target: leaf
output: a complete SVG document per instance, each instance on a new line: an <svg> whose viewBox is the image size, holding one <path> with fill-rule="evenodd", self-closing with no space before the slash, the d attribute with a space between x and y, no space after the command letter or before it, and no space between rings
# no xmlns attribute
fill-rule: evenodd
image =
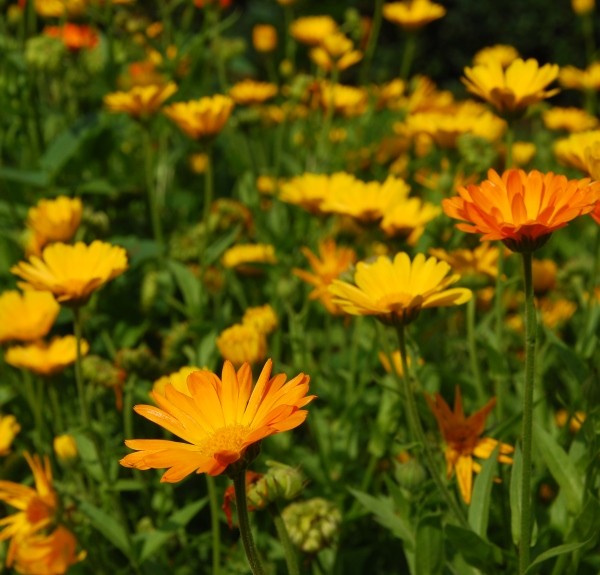
<svg viewBox="0 0 600 575"><path fill-rule="evenodd" d="M417 527L416 539L415 562L416 569L415 570L417 575L438 575L442 573L445 564L444 543L444 535L442 527L440 515L427 515L420 520Z"/></svg>
<svg viewBox="0 0 600 575"><path fill-rule="evenodd" d="M585 541L581 542L568 543L554 547L540 554L529 566L525 572L525 575L531 571L534 567L547 560L557 556L572 552L585 546L592 541L593 537Z"/></svg>
<svg viewBox="0 0 600 575"><path fill-rule="evenodd" d="M480 472L475 480L471 503L469 508L468 521L474 532L486 540L489 517L489 512L491 497L491 491L497 466L497 459L500 445L499 442L490 456L484 463Z"/></svg>
<svg viewBox="0 0 600 575"><path fill-rule="evenodd" d="M493 572L496 565L503 563L502 553L501 549L483 539L473 531L453 525L446 525L445 532L449 541L463 557L467 563L481 570L485 573Z"/></svg>
<svg viewBox="0 0 600 575"><path fill-rule="evenodd" d="M4 167L0 167L0 180L5 180L30 186L43 188L49 186L50 182L49 174L44 171L22 170L2 166Z"/></svg>
<svg viewBox="0 0 600 575"><path fill-rule="evenodd" d="M225 235L219 238L208 247L204 256L204 261L206 265L210 265L217 261L223 254L236 240L240 233L241 227L240 225L236 225Z"/></svg>
<svg viewBox="0 0 600 575"><path fill-rule="evenodd" d="M571 513L576 514L580 512L582 504L584 488L582 480L576 469L574 464L567 454L560 446L551 435L546 432L542 427L534 423L534 438L541 454L550 472L559 485L566 501L567 508Z"/></svg>
<svg viewBox="0 0 600 575"><path fill-rule="evenodd" d="M521 487L522 456L519 444L517 445L513 456L513 462L510 483L510 497L511 519L511 530L513 542L517 547L520 543Z"/></svg>
<svg viewBox="0 0 600 575"><path fill-rule="evenodd" d="M89 518L93 526L116 547L124 553L128 558L133 559L132 549L126 532L118 521L100 509L88 502L81 500L78 506L79 510Z"/></svg>
<svg viewBox="0 0 600 575"><path fill-rule="evenodd" d="M200 308L202 297L201 284L198 278L192 272L189 268L177 261L173 260L169 260L167 266L181 292L187 310L190 317L194 315L194 311Z"/></svg>

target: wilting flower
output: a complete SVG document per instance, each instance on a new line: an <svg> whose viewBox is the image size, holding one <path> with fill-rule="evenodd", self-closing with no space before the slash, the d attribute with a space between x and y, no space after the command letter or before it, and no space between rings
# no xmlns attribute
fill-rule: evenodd
<svg viewBox="0 0 600 575"><path fill-rule="evenodd" d="M229 96L233 99L236 104L243 105L256 105L261 104L277 95L278 88L275 84L264 82L259 82L251 79L247 79L235 84L229 91Z"/></svg>
<svg viewBox="0 0 600 575"><path fill-rule="evenodd" d="M231 247L223 254L222 261L224 267L229 268L234 268L243 270L249 268L248 264L272 264L277 263L274 246L270 244L240 244Z"/></svg>
<svg viewBox="0 0 600 575"><path fill-rule="evenodd" d="M327 36L337 31L337 23L329 16L326 15L322 16L307 16L296 19L290 26L290 35L299 42L310 45L317 45Z"/></svg>
<svg viewBox="0 0 600 575"><path fill-rule="evenodd" d="M373 315L383 322L393 324L401 323L406 324L414 320L422 309L464 304L472 298L471 290L464 288L446 288L461 279L458 274L447 275L451 270L449 265L432 257L428 258L418 253L412 262L407 254L400 252L392 259L381 255L373 263L360 262L356 265L355 285L335 279L329 288L334 303L351 315Z"/></svg>
<svg viewBox="0 0 600 575"><path fill-rule="evenodd" d="M271 333L277 327L278 323L277 317L273 308L268 304L264 304L266 305L247 308L242 319L242 323L251 326L258 331L267 335Z"/></svg>
<svg viewBox="0 0 600 575"><path fill-rule="evenodd" d="M565 108L559 107L555 107L542 112L542 119L546 127L550 130L564 130L570 132L581 132L595 128L599 122L597 118L589 114L585 111L581 109L573 107Z"/></svg>
<svg viewBox="0 0 600 575"><path fill-rule="evenodd" d="M31 290L21 292L10 290L0 294L0 343L16 340L21 341L33 341L45 336L50 330L60 310L60 306L50 293Z"/></svg>
<svg viewBox="0 0 600 575"><path fill-rule="evenodd" d="M383 14L384 18L396 25L401 27L406 30L416 30L435 20L441 18L446 14L446 10L442 5L431 2L428 0L403 0L405 1L386 3L383 7Z"/></svg>
<svg viewBox="0 0 600 575"><path fill-rule="evenodd" d="M192 366L184 366L178 370L178 371L161 377L154 382L152 389L153 392L165 396L165 388L167 384L171 384L174 388L183 393L188 393L187 382L187 377L193 372L201 370L201 368Z"/></svg>
<svg viewBox="0 0 600 575"><path fill-rule="evenodd" d="M483 242L472 250L466 249L459 249L447 252L442 249L430 248L429 253L440 260L445 261L458 273L465 276L472 275L485 275L492 279L496 279L498 272L497 264L499 255L499 249L494 245L489 242Z"/></svg>
<svg viewBox="0 0 600 575"><path fill-rule="evenodd" d="M314 554L326 547L331 543L338 531L341 523L341 513L335 504L322 498L315 498L290 504L282 512L282 517L292 542L304 552Z"/></svg>
<svg viewBox="0 0 600 575"><path fill-rule="evenodd" d="M558 78L561 85L565 88L570 89L574 89L582 91L596 91L600 90L600 62L597 61L592 63L584 71L573 66L566 66L560 69Z"/></svg>
<svg viewBox="0 0 600 575"><path fill-rule="evenodd" d="M67 23L60 27L56 26L47 26L43 32L46 36L57 38L61 40L67 49L73 52L77 52L83 49L92 49L98 44L99 38L98 33L91 27L84 25L80 25Z"/></svg>
<svg viewBox="0 0 600 575"><path fill-rule="evenodd" d="M569 180L564 176L549 172L544 174L536 170L527 173L522 170L506 170L501 177L493 170L489 170L488 179L478 185L472 185L458 189L459 196L442 200L443 210L450 217L468 222L457 224L457 228L465 232L482 234L482 240L501 240L511 251L530 252L542 246L549 238L552 232L565 226L576 217L591 212L600 198L600 183L590 183L589 179Z"/></svg>
<svg viewBox="0 0 600 575"><path fill-rule="evenodd" d="M89 246L80 241L74 245L55 243L45 248L41 258L32 255L28 262L21 262L11 268L11 272L25 280L28 285L36 289L53 293L57 301L78 305L85 303L92 293L106 283L124 272L127 268L127 256L124 248L99 241L94 241Z"/></svg>
<svg viewBox="0 0 600 575"><path fill-rule="evenodd" d="M21 346L12 346L6 350L4 359L6 363L16 368L26 369L40 375L49 376L60 372L76 361L77 347L75 336L68 335L61 337L55 337L49 343L42 340ZM85 355L90 350L86 340L81 340L81 354Z"/></svg>
<svg viewBox="0 0 600 575"><path fill-rule="evenodd" d="M134 86L130 90L106 94L103 99L105 107L111 112L116 113L125 113L136 119L148 117L156 113L165 101L177 91L177 87L175 83L171 82L166 84L156 84L144 86Z"/></svg>
<svg viewBox="0 0 600 575"><path fill-rule="evenodd" d="M266 334L257 330L252 324L236 324L224 330L217 338L216 344L223 359L230 361L234 366L238 367L245 363L254 364L265 360L267 353L267 345Z"/></svg>
<svg viewBox="0 0 600 575"><path fill-rule="evenodd" d="M446 444L445 453L448 479L456 471L459 489L465 503L470 504L472 491L473 472L477 473L481 470L481 466L473 457L488 459L499 444L498 461L504 463L512 463L512 459L507 456L514 451L513 447L491 438L480 438L484 431L486 418L496 403L496 398L492 399L481 409L469 417L464 416L460 389L457 385L455 393L454 410L450 408L439 393L435 397L425 396L430 408L436 418L441 434Z"/></svg>
<svg viewBox="0 0 600 575"><path fill-rule="evenodd" d="M63 462L68 462L78 457L78 449L76 440L71 434L63 434L55 437L53 440L53 447L57 458Z"/></svg>
<svg viewBox="0 0 600 575"><path fill-rule="evenodd" d="M276 48L278 39L277 35L277 31L274 26L266 24L258 24L253 27L252 34L252 43L254 48L257 52L264 53L272 52Z"/></svg>
<svg viewBox="0 0 600 575"><path fill-rule="evenodd" d="M230 116L234 106L233 100L227 96L217 94L210 97L204 97L193 101L174 103L164 109L165 115L175 123L185 134L194 139L201 139L215 136L222 131Z"/></svg>
<svg viewBox="0 0 600 575"><path fill-rule="evenodd" d="M473 65L486 65L491 62L498 63L504 68L508 67L513 61L520 57L518 52L515 47L508 45L499 44L484 48L478 51L473 58Z"/></svg>
<svg viewBox="0 0 600 575"><path fill-rule="evenodd" d="M21 428L15 416L13 415L0 415L0 456L5 456L10 453L12 444L16 435L20 432Z"/></svg>
<svg viewBox="0 0 600 575"><path fill-rule="evenodd" d="M244 459L247 450L267 436L298 427L305 419L308 411L301 409L316 397L307 395L310 377L302 373L287 382L284 373L271 377L272 362L268 359L253 390L251 367L245 363L237 372L229 361L224 362L221 379L211 372L199 371L189 375L187 381L189 394L179 392L171 385L166 386L164 396L152 392L152 397L159 407L139 405L134 408L137 413L170 431L186 442L145 439L125 441L126 445L137 451L120 460L122 465L139 469L170 468L162 477L162 482L177 482L193 472L220 475L232 464Z"/></svg>
<svg viewBox="0 0 600 575"><path fill-rule="evenodd" d="M301 279L315 287L308 295L310 300L319 299L330 314L341 314L341 309L333 303L331 294L328 289L333 280L339 278L341 274L347 271L356 259L356 254L352 248L337 246L333 239L320 241L318 249L318 256L306 247L300 249L308 261L313 273L300 269L294 268L293 273Z"/></svg>
<svg viewBox="0 0 600 575"><path fill-rule="evenodd" d="M541 67L535 59L529 59L525 61L519 58L513 61L505 71L499 62L491 62L485 65L478 65L471 68L465 68L463 81L469 91L492 104L501 113L514 113L523 110L529 106L556 94L559 89L545 90L548 85L557 78L559 69L558 65L547 64Z"/></svg>

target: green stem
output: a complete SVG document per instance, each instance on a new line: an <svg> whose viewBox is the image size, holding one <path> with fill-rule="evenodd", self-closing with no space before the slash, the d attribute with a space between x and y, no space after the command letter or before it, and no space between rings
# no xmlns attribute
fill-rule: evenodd
<svg viewBox="0 0 600 575"><path fill-rule="evenodd" d="M52 417L54 425L54 434L57 435L61 433L64 433L65 429L60 403L58 397L58 393L56 387L57 382L53 381L48 382L48 386L50 401L50 406L52 413Z"/></svg>
<svg viewBox="0 0 600 575"><path fill-rule="evenodd" d="M264 575L265 572L260 560L253 538L249 522L246 493L246 470L236 474L233 479L234 485L238 518L240 533L246 555L253 575Z"/></svg>
<svg viewBox="0 0 600 575"><path fill-rule="evenodd" d="M144 140L146 189L152 229L154 238L158 246L161 257L164 255L164 241L160 216L160 212L156 195L154 172L154 157L152 140L149 127L145 125L143 126Z"/></svg>
<svg viewBox="0 0 600 575"><path fill-rule="evenodd" d="M454 497L440 477L439 469L424 432L419 416L413 389L411 385L411 374L408 366L404 323L396 326L403 371L402 377L393 369L400 386L399 392L404 398L409 428L412 438L422 446L425 464L438 489L456 518L463 527L470 528L467 520L462 510Z"/></svg>
<svg viewBox="0 0 600 575"><path fill-rule="evenodd" d="M416 34L413 32L408 32L407 35L401 63L400 76L401 79L406 81L408 79L416 50Z"/></svg>
<svg viewBox="0 0 600 575"><path fill-rule="evenodd" d="M330 91L330 97L328 102L324 102L326 107L321 131L317 145L317 161L328 157L327 150L329 146L329 134L331 129L335 107L335 91L339 78L339 70L335 67L334 67L331 74Z"/></svg>
<svg viewBox="0 0 600 575"><path fill-rule="evenodd" d="M206 475L207 487L208 491L211 519L212 549L212 575L217 575L220 573L221 555L221 538L219 516L219 507L215 481L214 477Z"/></svg>
<svg viewBox="0 0 600 575"><path fill-rule="evenodd" d="M43 451L44 442L43 437L44 426L42 410L42 405L38 400L38 395L36 389L36 383L33 378L32 374L28 371L24 369L24 387L26 399L34 419L34 426L33 435L34 443L38 452Z"/></svg>
<svg viewBox="0 0 600 575"><path fill-rule="evenodd" d="M504 255L505 245L498 241L497 277L496 281L494 303L495 325L496 345L498 354L504 358L504 346L503 342L504 322L504 305L503 298L504 282L503 278L504 268ZM505 381L504 377L498 375L495 379L495 395L498 399L497 406L497 417L501 422L504 417L504 399L505 390L503 385Z"/></svg>
<svg viewBox="0 0 600 575"><path fill-rule="evenodd" d="M82 324L80 311L80 307L77 306L73 308L73 314L74 332L76 340L76 351L75 376L79 400L80 405L81 419L82 426L86 430L90 428L90 419L82 373L82 355L81 351L82 335Z"/></svg>
<svg viewBox="0 0 600 575"><path fill-rule="evenodd" d="M377 43L381 26L382 20L383 0L375 0L375 4L372 22L372 25L367 45L365 49L360 75L360 84L363 85L366 83L367 76Z"/></svg>
<svg viewBox="0 0 600 575"><path fill-rule="evenodd" d="M467 304L467 334L468 346L472 375L475 381L477 396L480 403L485 403L486 397L477 355L475 329L476 319L476 297L472 297Z"/></svg>
<svg viewBox="0 0 600 575"><path fill-rule="evenodd" d="M205 271L204 267L206 260L206 251L210 244L210 213L213 201L214 191L214 187L212 151L212 147L209 143L206 150L207 161L204 176L204 191L203 206L202 221L204 229L200 247L200 272L202 277Z"/></svg>
<svg viewBox="0 0 600 575"><path fill-rule="evenodd" d="M512 151L514 140L514 131L512 123L510 120L507 120L507 128L505 136L505 169L510 169L512 166Z"/></svg>
<svg viewBox="0 0 600 575"><path fill-rule="evenodd" d="M520 530L521 536L519 547L519 574L523 575L529 566L530 554L531 528L532 523L531 518L532 508L531 491L532 453L533 393L534 385L536 334L537 327L533 289L532 258L532 252L522 253L524 275L525 297L525 327L526 331L525 352L525 378L523 398L522 443L523 458L522 463L521 486Z"/></svg>
<svg viewBox="0 0 600 575"><path fill-rule="evenodd" d="M278 537L283 549L288 572L289 575L300 575L300 571L298 565L298 560L294 546L291 540L280 511L279 506L275 503L271 503L268 507L276 529Z"/></svg>

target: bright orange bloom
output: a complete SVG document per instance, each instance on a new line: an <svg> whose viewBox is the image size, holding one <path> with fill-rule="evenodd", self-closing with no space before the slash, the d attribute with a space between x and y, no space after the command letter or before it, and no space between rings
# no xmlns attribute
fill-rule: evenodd
<svg viewBox="0 0 600 575"><path fill-rule="evenodd" d="M143 470L152 468L169 470L161 477L161 482L177 482L193 472L220 475L232 464L244 458L247 449L267 436L298 427L305 419L308 411L301 409L316 397L307 395L310 377L302 373L287 382L284 373L271 377L272 361L268 359L253 389L250 364L245 364L236 372L232 364L225 360L221 380L217 375L207 371L193 372L187 379L188 393L183 393L170 384L166 385L163 395L152 392L151 396L158 406L138 405L134 409L137 413L170 431L186 442L146 439L126 440L126 445L136 451L119 461L122 465Z"/></svg>
<svg viewBox="0 0 600 575"><path fill-rule="evenodd" d="M444 211L450 217L468 222L457 224L457 228L465 232L482 234L481 240L502 240L509 249L519 252L530 252L542 246L549 238L552 232L565 226L576 217L591 212L600 198L600 182L590 183L591 179L569 180L564 176L549 172L544 174L536 170L527 173L522 170L513 169L505 171L500 177L494 170L489 170L488 179L478 185L458 188L459 195L442 201Z"/></svg>
<svg viewBox="0 0 600 575"><path fill-rule="evenodd" d="M481 471L481 465L473 460L473 456L484 459L489 458L498 444L499 446L498 462L507 463L512 463L512 459L508 455L514 451L513 447L491 438L480 438L484 430L486 417L496 404L496 399L492 398L484 407L469 417L464 416L460 389L457 385L455 393L454 411L453 412L439 393L435 397L425 396L430 408L436 418L441 433L446 444L445 453L448 479L452 476L452 472L456 469L459 488L465 503L470 504L472 489L472 473Z"/></svg>
<svg viewBox="0 0 600 575"><path fill-rule="evenodd" d="M93 49L98 44L99 38L98 33L91 27L84 25L79 25L70 23L66 23L62 27L54 26L49 26L44 29L43 33L47 36L57 38L61 40L68 50L75 52L85 49Z"/></svg>

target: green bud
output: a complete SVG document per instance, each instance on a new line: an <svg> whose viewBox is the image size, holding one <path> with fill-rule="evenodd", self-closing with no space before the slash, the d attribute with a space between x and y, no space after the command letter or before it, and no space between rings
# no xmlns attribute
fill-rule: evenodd
<svg viewBox="0 0 600 575"><path fill-rule="evenodd" d="M337 533L341 522L341 513L333 503L321 498L314 498L309 500L291 504L283 510L282 516L291 539L293 543L306 553L316 553L329 545Z"/></svg>
<svg viewBox="0 0 600 575"><path fill-rule="evenodd" d="M282 499L287 500L291 500L297 497L303 490L305 483L304 477L301 471L297 468L292 467L273 461L268 461L267 465L269 469L258 481L248 487L247 494L249 504L258 509L264 508L269 503Z"/></svg>
<svg viewBox="0 0 600 575"><path fill-rule="evenodd" d="M58 70L62 64L67 51L61 40L46 36L37 36L29 39L26 44L25 49L25 59L28 65L37 70L42 70L50 72Z"/></svg>
<svg viewBox="0 0 600 575"><path fill-rule="evenodd" d="M116 364L128 373L135 373L144 379L155 380L161 371L159 362L149 349L147 345L143 344L136 348L126 348L122 349L117 353Z"/></svg>
<svg viewBox="0 0 600 575"><path fill-rule="evenodd" d="M108 388L116 387L122 383L123 375L122 371L111 362L97 355L88 355L82 359L82 373L85 380L96 385Z"/></svg>
<svg viewBox="0 0 600 575"><path fill-rule="evenodd" d="M403 463L396 463L395 472L395 478L400 486L410 491L418 490L425 480L426 478L426 472L422 465L415 459L412 458Z"/></svg>

